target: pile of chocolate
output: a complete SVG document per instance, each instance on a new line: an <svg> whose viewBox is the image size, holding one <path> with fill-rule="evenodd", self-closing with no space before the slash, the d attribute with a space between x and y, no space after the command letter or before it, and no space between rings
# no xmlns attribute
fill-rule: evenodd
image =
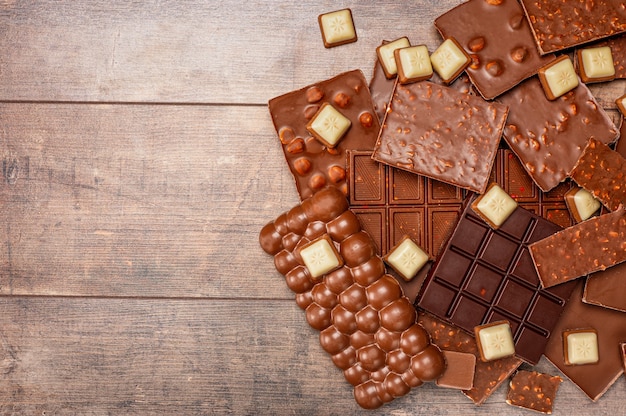
<svg viewBox="0 0 626 416"><path fill-rule="evenodd" d="M479 406L506 380L510 380L506 403L550 414L561 377L518 369L523 362L534 366L543 355L595 402L613 384L626 368L626 142L585 84L626 78L626 10L622 1L568 2L545 0L469 0L434 20L444 42L431 54L425 45L412 45L407 37L381 43L369 84L358 69L272 99L268 108L302 202L266 225L260 232L260 245L273 259L312 327L320 331L320 344L353 387L356 401L364 408L377 408L429 380L444 388L458 389ZM358 40L350 9L343 9L318 16L324 46L333 47ZM614 97L621 114L621 134L626 136L626 96Z"/></svg>

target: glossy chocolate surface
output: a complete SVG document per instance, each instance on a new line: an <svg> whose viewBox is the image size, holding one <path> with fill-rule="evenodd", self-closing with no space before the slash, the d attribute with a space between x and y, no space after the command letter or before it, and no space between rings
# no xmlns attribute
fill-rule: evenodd
<svg viewBox="0 0 626 416"><path fill-rule="evenodd" d="M418 298L417 306L471 333L476 326L505 319L510 322L517 357L533 364L537 363L573 288L572 284L561 285L552 289L542 290L528 248L530 244L558 231L560 227L520 207L516 210L498 230L493 230L468 206L464 211L457 226L444 250L433 266Z"/></svg>
<svg viewBox="0 0 626 416"><path fill-rule="evenodd" d="M508 111L506 106L491 102L427 81L404 85L397 84L379 137L376 144L373 159L397 168L419 174L466 189L481 193L486 189Z"/></svg>
<svg viewBox="0 0 626 416"><path fill-rule="evenodd" d="M520 159L523 165L540 189L546 192L554 188L567 177L579 158L589 138L594 138L606 144L613 142L618 136L618 131L609 117L596 101L587 87L583 84L554 101L548 100L538 79L534 77L525 81L512 90L498 97L498 101L510 106L510 111L504 132L504 136L509 146Z"/></svg>
<svg viewBox="0 0 626 416"><path fill-rule="evenodd" d="M386 273L382 259L376 254L374 243L366 232L362 230L357 218L348 208L348 202L341 191L331 187L320 191L265 226L259 236L260 245L269 254L273 255L277 270L284 275L289 288L295 292L298 305L305 310L307 322L320 332L320 344L331 356L336 366L343 370L346 380L354 386L354 397L361 407L372 409L406 394L413 388L439 377L445 369L445 362L441 351L431 343L428 334L416 321L416 311L394 278ZM325 234L329 236L338 249L344 263L342 267L324 276L321 282L315 282L299 257L299 248L308 242Z"/></svg>
<svg viewBox="0 0 626 416"><path fill-rule="evenodd" d="M301 199L305 199L326 186L333 186L347 193L346 174L346 151L351 149L372 150L379 132L380 124L376 116L366 80L360 70L354 70L269 100L269 110L281 143L285 157L295 181ZM329 148L313 137L306 128L307 124L324 103L330 103L344 116L351 120L351 126L335 148Z"/></svg>
<svg viewBox="0 0 626 416"><path fill-rule="evenodd" d="M535 74L540 67L547 64L556 58L552 55L541 57L538 52L529 26L521 6L517 0L507 0L496 2L489 2L482 0L470 0L450 10L435 20L435 25L443 38L454 37L472 58L472 62L466 71L475 87L485 99L492 99L513 87L523 80Z"/></svg>
<svg viewBox="0 0 626 416"><path fill-rule="evenodd" d="M587 277L584 290L583 301L587 303L624 312L626 312L626 263L622 263L599 272L593 273Z"/></svg>

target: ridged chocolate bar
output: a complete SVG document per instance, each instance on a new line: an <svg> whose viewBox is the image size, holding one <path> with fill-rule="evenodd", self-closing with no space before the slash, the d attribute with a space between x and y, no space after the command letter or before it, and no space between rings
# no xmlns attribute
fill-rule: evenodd
<svg viewBox="0 0 626 416"><path fill-rule="evenodd" d="M320 332L320 344L332 357L332 361L342 370L347 381L354 385L354 396L360 406L370 410L408 393L412 388L439 377L445 369L445 361L439 348L430 342L428 334L416 320L416 312L412 304L403 294L397 281L385 272L385 267L369 235L361 229L358 219L348 208L348 202L343 193L335 188L325 188L264 226L259 237L261 247L269 254L273 255L277 270L285 276L288 287L296 293L296 303L305 310L308 323ZM312 278L300 255L300 247L322 236L329 237L343 260L343 266L317 279Z"/></svg>

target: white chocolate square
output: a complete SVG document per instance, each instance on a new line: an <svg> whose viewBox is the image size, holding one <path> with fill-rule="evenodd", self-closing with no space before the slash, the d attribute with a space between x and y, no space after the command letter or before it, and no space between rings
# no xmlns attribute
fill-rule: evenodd
<svg viewBox="0 0 626 416"><path fill-rule="evenodd" d="M582 221L583 221L591 217L600 207L601 203L589 192L581 188L575 193L573 200L575 204L576 209Z"/></svg>
<svg viewBox="0 0 626 416"><path fill-rule="evenodd" d="M580 84L572 62L567 55L563 55L563 59L558 59L553 63L541 69L540 72L544 82L542 82L544 89L548 88L550 91L545 91L548 98L552 100L557 98L577 87Z"/></svg>
<svg viewBox="0 0 626 416"><path fill-rule="evenodd" d="M489 325L477 328L477 335L479 338L479 344L481 348L481 356L486 361L490 361L505 357L511 356L515 354L515 348L510 326L507 321L503 323L494 325Z"/></svg>
<svg viewBox="0 0 626 416"><path fill-rule="evenodd" d="M493 184L488 188L487 192L480 197L475 203L474 207L482 217L496 229L500 227L513 212L514 212L518 205L516 201L505 191L500 186Z"/></svg>
<svg viewBox="0 0 626 416"><path fill-rule="evenodd" d="M574 332L568 333L565 336L566 350L567 352L566 363L572 365L589 364L598 362L599 359L597 335L595 331L578 331Z"/></svg>
<svg viewBox="0 0 626 416"><path fill-rule="evenodd" d="M429 258L428 254L423 251L413 240L407 237L403 239L400 243L391 249L389 253L385 257L385 261L407 281L411 280L424 265L428 262Z"/></svg>
<svg viewBox="0 0 626 416"><path fill-rule="evenodd" d="M590 79L611 77L615 75L615 69L611 49L608 45L603 47L589 48L581 50L581 58L585 76Z"/></svg>
<svg viewBox="0 0 626 416"><path fill-rule="evenodd" d="M319 140L327 146L331 148L334 148L350 127L352 122L329 103L324 103L318 112L308 124L307 129Z"/></svg>
<svg viewBox="0 0 626 416"><path fill-rule="evenodd" d="M396 63L399 69L399 73L403 75L401 82L406 82L407 80L428 78L433 74L433 70L429 55L429 51L425 45L418 45L410 47L399 49L395 52L397 56Z"/></svg>
<svg viewBox="0 0 626 416"><path fill-rule="evenodd" d="M470 59L458 45L451 39L446 39L433 53L430 57L433 68L442 79L445 82L450 82L463 69L469 64Z"/></svg>
<svg viewBox="0 0 626 416"><path fill-rule="evenodd" d="M341 266L342 262L338 257L336 251L331 245L331 243L328 238L321 237L300 250L300 255L312 278L317 278L332 271Z"/></svg>
<svg viewBox="0 0 626 416"><path fill-rule="evenodd" d="M319 16L319 22L326 47L330 47L345 43L349 41L356 40L356 33L350 9L345 9L323 14Z"/></svg>
<svg viewBox="0 0 626 416"><path fill-rule="evenodd" d="M379 60L382 66L387 77L389 78L397 74L397 67L394 52L397 49L409 47L410 45L408 38L403 37L396 40L380 46L377 48L377 52Z"/></svg>

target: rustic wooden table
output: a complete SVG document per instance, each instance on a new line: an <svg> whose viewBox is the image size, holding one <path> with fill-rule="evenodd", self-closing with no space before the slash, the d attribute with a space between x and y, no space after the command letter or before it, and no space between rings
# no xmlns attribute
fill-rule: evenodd
<svg viewBox="0 0 626 416"><path fill-rule="evenodd" d="M136 2L93 0L0 0L0 340L0 414L361 414L350 387L322 349L269 256L257 245L260 227L299 201L267 110L267 99L357 67L370 79L375 49L381 40L405 36L434 50L440 41L432 23L434 18L457 4L460 0L354 2L270 0L245 1L151 0ZM480 408L460 393L428 384L370 414L528 414L504 403L506 388L501 388ZM598 403L592 403L571 382L563 382L556 400L555 414L624 414L626 382L623 376ZM332 49L323 48L316 16L343 7L352 7L359 42ZM626 91L624 82L593 87L600 101L616 117L613 100ZM558 371L544 360L537 368L558 375Z"/></svg>

